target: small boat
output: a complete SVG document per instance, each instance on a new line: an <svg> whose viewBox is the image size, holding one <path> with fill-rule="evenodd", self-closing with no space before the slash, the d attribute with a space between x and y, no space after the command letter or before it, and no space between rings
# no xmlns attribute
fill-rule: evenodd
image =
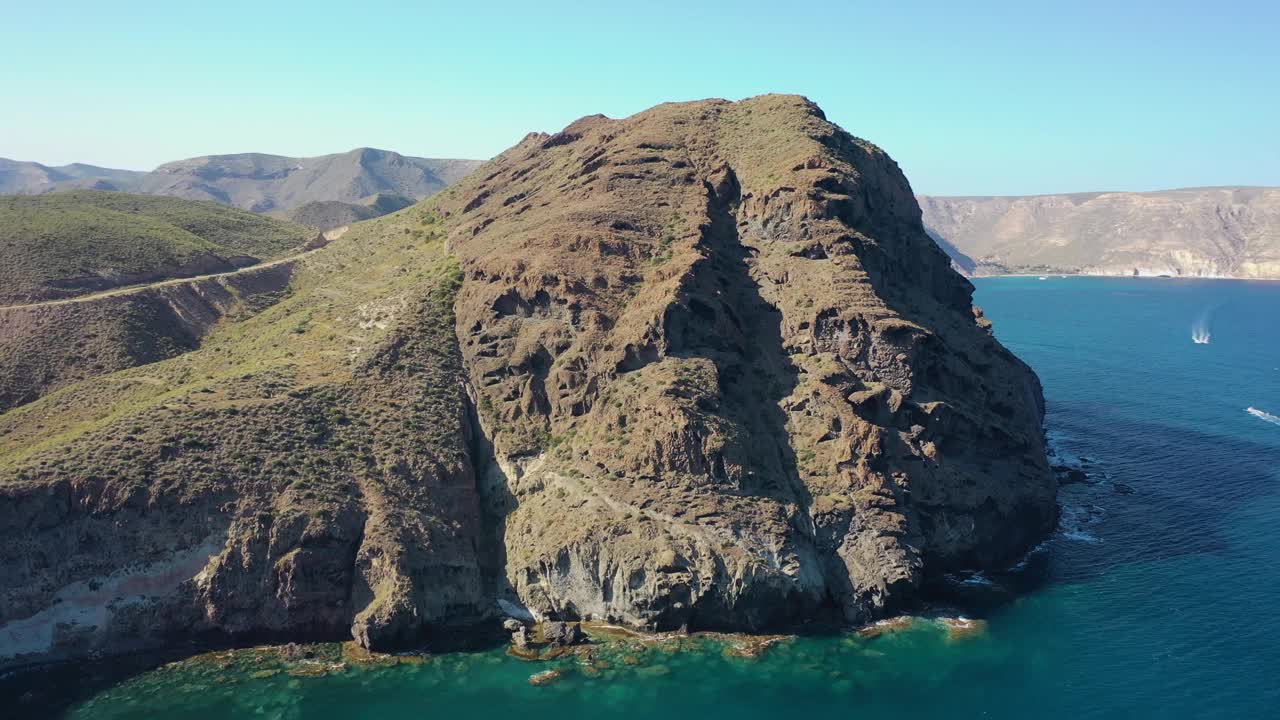
<svg viewBox="0 0 1280 720"><path fill-rule="evenodd" d="M1038 279L1042 281L1047 280L1047 277L1045 276L1039 276Z"/></svg>
<svg viewBox="0 0 1280 720"><path fill-rule="evenodd" d="M1246 407L1246 412L1260 419L1273 424L1280 425L1280 417L1277 416L1252 406Z"/></svg>

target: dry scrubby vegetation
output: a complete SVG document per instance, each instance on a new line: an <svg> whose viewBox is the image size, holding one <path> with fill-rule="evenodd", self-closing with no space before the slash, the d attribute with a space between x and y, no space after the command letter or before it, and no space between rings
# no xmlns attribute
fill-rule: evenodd
<svg viewBox="0 0 1280 720"><path fill-rule="evenodd" d="M195 352L76 384L0 417L0 461L8 481L31 479L50 473L100 477L138 483L141 490L157 461L185 457L177 465L193 464L215 474L248 467L286 479L302 472L294 463L321 469L365 458L358 439L364 429L376 429L391 419L405 430L430 432L434 424L417 415L434 409L416 404L411 393L390 398L371 415L339 384L361 373L395 373L423 376L447 386L441 368L451 362L452 294L459 279L456 264L444 251L437 219L423 207L354 228L345 238L302 262L287 296L255 316L218 327ZM390 328L402 325L403 341L393 357L378 355ZM304 444L311 452L297 453Z"/></svg>
<svg viewBox="0 0 1280 720"><path fill-rule="evenodd" d="M302 245L314 232L306 227L207 202L94 190L80 190L29 196L0 196L0 303L12 304L39 294L51 283L72 278L104 274L129 275L150 273L175 268L200 256L270 258Z"/></svg>
<svg viewBox="0 0 1280 720"><path fill-rule="evenodd" d="M193 348L198 340L177 319L165 303L146 296L125 296L102 302L87 302L50 308L0 310L0 332L4 333L0 348L0 412L33 400L52 388L124 368L169 358Z"/></svg>
<svg viewBox="0 0 1280 720"><path fill-rule="evenodd" d="M14 581L0 590L0 625L55 603L54 593L72 582L168 559L178 549L209 545L224 552L204 575L197 605L180 593L138 610L148 619L135 621L126 609L94 640L111 651L165 641L166 633L211 631L229 634L295 630L331 636L352 632L352 614L362 609L377 619L402 613L404 578L430 573L433 563L454 562L460 551L423 556L420 549L470 543L466 500L474 491L455 479L466 476L463 390L452 308L461 273L446 249L439 220L428 208L418 207L361 225L299 263L286 296L251 317L220 322L196 349L173 358L77 382L0 416L0 524L10 541L0 547L0 572Z"/></svg>

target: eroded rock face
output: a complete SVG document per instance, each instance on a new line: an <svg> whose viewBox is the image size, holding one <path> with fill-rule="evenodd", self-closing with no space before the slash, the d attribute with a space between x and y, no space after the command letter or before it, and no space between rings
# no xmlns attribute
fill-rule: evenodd
<svg viewBox="0 0 1280 720"><path fill-rule="evenodd" d="M454 351L445 346L446 362L454 362L448 381L431 384L415 366L424 345L439 337L399 337L356 369L346 385L325 384L268 398L262 387L241 389L221 410L167 407L129 419L22 470L0 479L0 660L0 666L155 648L198 638L235 643L353 637L365 647L391 649L431 642L443 626L467 626L490 616L475 540L480 534L479 503L469 455L469 429ZM157 427L157 433L128 428Z"/></svg>
<svg viewBox="0 0 1280 720"><path fill-rule="evenodd" d="M863 620L910 599L926 573L1008 561L1043 534L1053 522L1055 490L1040 438L1041 398L1035 374L997 343L971 305L971 288L926 235L909 185L889 156L826 121L818 108L801 97L767 96L736 103L718 101L665 105L623 120L587 117L555 135L532 135L459 187L449 240L463 263L464 281L456 303L457 330L482 425L492 441L496 461L483 470L482 494L502 536L509 593L543 616L598 618L663 629L684 626L758 629L835 610L848 620Z"/></svg>

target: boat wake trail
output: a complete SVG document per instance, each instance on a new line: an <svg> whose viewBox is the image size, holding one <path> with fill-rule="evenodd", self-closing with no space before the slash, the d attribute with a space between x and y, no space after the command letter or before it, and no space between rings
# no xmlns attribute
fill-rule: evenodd
<svg viewBox="0 0 1280 720"><path fill-rule="evenodd" d="M1195 344L1209 344L1211 339L1210 326L1210 322L1213 309L1209 308L1202 313L1193 324L1192 329L1192 339Z"/></svg>
<svg viewBox="0 0 1280 720"><path fill-rule="evenodd" d="M1246 408L1246 412L1262 420L1273 424L1280 425L1280 417L1251 406Z"/></svg>

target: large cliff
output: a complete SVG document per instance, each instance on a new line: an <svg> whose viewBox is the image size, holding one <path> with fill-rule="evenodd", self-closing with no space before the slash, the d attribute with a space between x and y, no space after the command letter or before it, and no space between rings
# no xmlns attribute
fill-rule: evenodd
<svg viewBox="0 0 1280 720"><path fill-rule="evenodd" d="M1162 275L1192 277L1280 278L1280 188L1225 187L1184 189L1155 192L1109 192L1017 197L919 197L925 224L944 245L948 243L959 266L974 274L1058 272L1106 275Z"/></svg>
<svg viewBox="0 0 1280 720"><path fill-rule="evenodd" d="M716 101L664 105L626 119L585 118L554 135L534 134L440 196L365 224L297 263L286 297L248 318L218 323L191 353L66 386L0 417L0 664L157 644L195 636L245 642L269 637L352 637L375 649L421 643L525 609L542 618L599 618L640 627L766 629L817 618L861 622L915 602L930 574L1008 562L1040 538L1055 520L1055 491L1040 438L1041 398L1035 375L996 341L970 302L971 288L925 233L909 185L887 154L826 121L817 106L795 96L765 96L735 103Z"/></svg>
<svg viewBox="0 0 1280 720"><path fill-rule="evenodd" d="M457 188L451 238L465 275L456 310L463 359L500 464L486 479L510 494L502 513L506 575L514 594L541 614L590 614L635 624L758 628L836 607L850 620L866 618L910 597L925 571L1005 561L1045 530L1053 515L1053 493L1039 439L1039 394L1034 375L986 332L972 310L969 287L925 234L908 183L886 153L826 122L818 108L799 97L769 96L746 101L666 105L622 121L586 117L554 136L531 136Z"/></svg>

